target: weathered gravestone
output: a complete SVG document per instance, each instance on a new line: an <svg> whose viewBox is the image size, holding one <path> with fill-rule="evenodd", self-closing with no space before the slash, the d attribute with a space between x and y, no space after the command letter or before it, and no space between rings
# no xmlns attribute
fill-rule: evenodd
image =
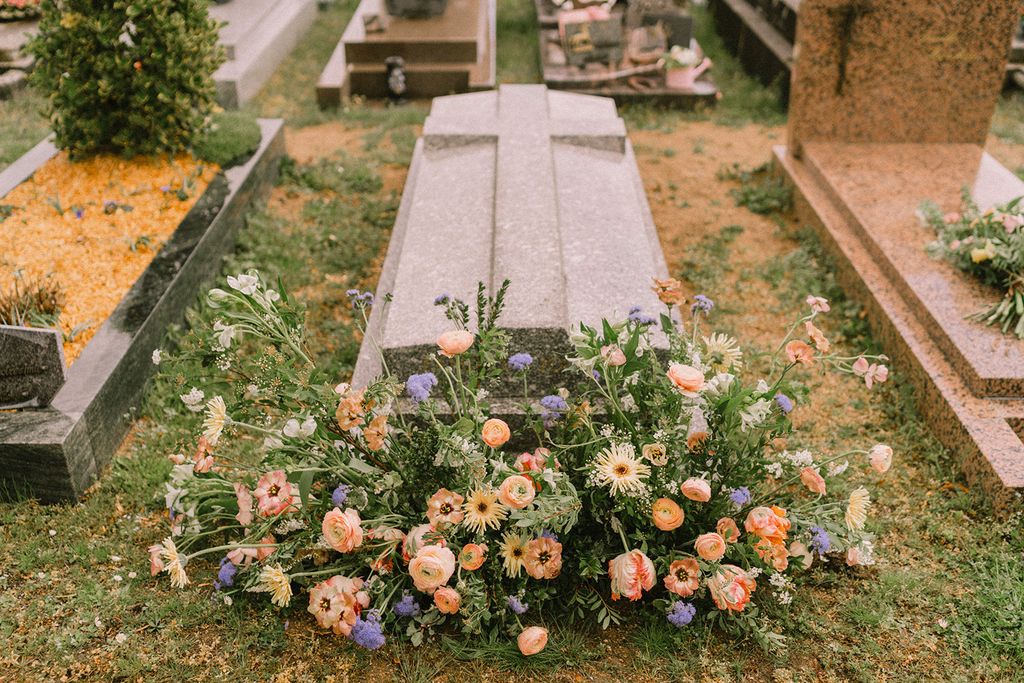
<svg viewBox="0 0 1024 683"><path fill-rule="evenodd" d="M0 325L0 410L43 406L47 405L63 384L65 379L65 365L61 332L55 329L41 329Z"/></svg>
<svg viewBox="0 0 1024 683"><path fill-rule="evenodd" d="M961 455L968 478L989 490L998 505L1012 501L1024 485L1024 381L1024 341L964 318L1001 295L944 262L930 258L924 247L936 237L916 216L923 201L934 201L946 212L960 209L961 188L968 188L982 209L1024 194L1024 184L982 150L1003 78L1007 39L1017 18L1015 3L993 0L965 3L948 0L802 0L789 123L789 147L776 147L776 158L796 189L796 205L801 217L817 227L826 245L834 251L841 279L867 306L875 331L894 360L892 365L915 385L920 408L944 444Z"/></svg>
<svg viewBox="0 0 1024 683"><path fill-rule="evenodd" d="M665 277L666 267L626 131L611 99L546 90L544 86L516 85L489 92L436 98L416 148L366 336L355 372L354 383L363 386L380 372L379 348L393 373L400 378L431 369L438 335L452 326L431 303L442 292L472 303L479 281L496 288L506 278L512 280L501 325L512 332L512 353L527 352L535 357L530 390L538 396L554 391L564 379L569 330L581 321L594 326L604 317L623 319L635 305L654 315L662 306L651 290L651 277ZM522 386L495 393L495 404L501 412L500 397L522 396ZM394 299L386 308L380 304L388 292Z"/></svg>

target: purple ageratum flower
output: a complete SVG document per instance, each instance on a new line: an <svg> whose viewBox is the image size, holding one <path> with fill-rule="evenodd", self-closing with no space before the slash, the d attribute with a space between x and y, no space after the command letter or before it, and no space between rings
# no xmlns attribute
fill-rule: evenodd
<svg viewBox="0 0 1024 683"><path fill-rule="evenodd" d="M517 596L508 596L507 600L508 608L517 615L522 615L528 610L529 604L524 602Z"/></svg>
<svg viewBox="0 0 1024 683"><path fill-rule="evenodd" d="M332 493L331 500L334 505L340 507L346 500L351 487L345 484L340 484Z"/></svg>
<svg viewBox="0 0 1024 683"><path fill-rule="evenodd" d="M812 536L809 545L810 550L819 554L819 556L823 556L831 550L831 540L826 530L821 527L815 526L810 528Z"/></svg>
<svg viewBox="0 0 1024 683"><path fill-rule="evenodd" d="M777 393L774 397L775 402L785 414L789 414L793 409L793 402L789 397L781 393Z"/></svg>
<svg viewBox="0 0 1024 683"><path fill-rule="evenodd" d="M541 537L550 539L558 543L558 538L553 532L549 531L551 530L543 529L539 535Z"/></svg>
<svg viewBox="0 0 1024 683"><path fill-rule="evenodd" d="M357 289L351 289L346 291L346 295L350 298L351 305L354 309L367 308L371 307L374 301L374 297L373 293L368 291L362 292Z"/></svg>
<svg viewBox="0 0 1024 683"><path fill-rule="evenodd" d="M673 602L670 608L667 612L667 620L677 627L681 628L691 623L696 613L696 608L691 603L677 600Z"/></svg>
<svg viewBox="0 0 1024 683"><path fill-rule="evenodd" d="M214 583L215 590L219 590L224 587L231 587L234 583L234 578L237 572L236 566L225 556L220 562L220 568L218 572L218 576Z"/></svg>
<svg viewBox="0 0 1024 683"><path fill-rule="evenodd" d="M352 627L350 637L355 643L369 650L375 650L383 646L386 640L382 631L382 626L380 622L380 616L377 610L370 610L364 613L366 618L364 619L362 615L357 617L356 623Z"/></svg>
<svg viewBox="0 0 1024 683"><path fill-rule="evenodd" d="M531 355L527 353L518 353L509 357L508 362L509 367L514 371L523 371L533 364L533 359Z"/></svg>
<svg viewBox="0 0 1024 683"><path fill-rule="evenodd" d="M446 292L439 295L435 298L433 302L435 306L440 306L447 305L451 300L451 296Z"/></svg>
<svg viewBox="0 0 1024 683"><path fill-rule="evenodd" d="M561 396L555 395L549 395L541 398L540 403L544 410L541 415L545 425L549 427L559 420L568 408L566 401Z"/></svg>
<svg viewBox="0 0 1024 683"><path fill-rule="evenodd" d="M84 209L77 207L73 209L73 213L76 219L82 219L84 216Z"/></svg>
<svg viewBox="0 0 1024 683"><path fill-rule="evenodd" d="M421 610L414 598L408 591L403 591L402 598L392 606L392 611L399 617L411 618L419 615Z"/></svg>
<svg viewBox="0 0 1024 683"><path fill-rule="evenodd" d="M411 398L418 403L428 399L432 390L438 383L436 376L432 372L410 375L406 382L406 391Z"/></svg>
<svg viewBox="0 0 1024 683"><path fill-rule="evenodd" d="M640 325L650 325L656 323L656 318L642 313L642 309L638 306L635 306L630 309L628 316L628 320Z"/></svg>
<svg viewBox="0 0 1024 683"><path fill-rule="evenodd" d="M696 314L700 311L706 314L712 310L714 306L714 302L706 296L702 294L699 294L694 297L694 302L691 306L691 313Z"/></svg>
<svg viewBox="0 0 1024 683"><path fill-rule="evenodd" d="M741 488L732 489L729 495L729 497L733 504L739 509L750 502L752 498L749 488L745 487L739 487Z"/></svg>

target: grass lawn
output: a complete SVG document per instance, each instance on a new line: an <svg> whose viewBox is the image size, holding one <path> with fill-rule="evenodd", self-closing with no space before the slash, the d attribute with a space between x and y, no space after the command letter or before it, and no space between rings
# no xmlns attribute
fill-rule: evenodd
<svg viewBox="0 0 1024 683"><path fill-rule="evenodd" d="M913 391L894 368L893 380L868 394L852 378L812 377L814 404L797 409L798 446L829 454L882 441L893 446L898 460L885 480L872 486L876 502L869 525L878 535L876 566L852 570L834 561L804 574L785 628L791 637L785 653L767 656L753 644L695 628L678 634L661 620L589 633L555 629L547 661L526 661L507 643L467 647L446 639L417 649L392 642L374 654L317 631L301 600L282 611L240 599L230 608L210 600L212 574L197 567L189 590L173 591L166 579L149 579L146 547L166 535L167 519L160 491L171 466L166 455L192 447L201 417L187 411L177 396L189 389L184 377L160 376L151 383L136 426L111 465L81 503L46 507L30 501L0 503L0 639L0 680L81 680L464 681L468 680L641 681L683 680L744 681L1020 681L1024 664L1024 517L994 518L984 498L967 488L955 454L942 449L915 412ZM743 189L746 199L773 199L772 189L725 179L718 171L735 163L746 169L768 160L770 146L783 138L785 118L774 93L743 75L704 24L698 28L725 94L717 110L686 115L633 106L624 112L671 273L717 301L712 324L736 334L749 351L764 350L811 292L833 299L834 308L821 327L842 351L875 349L857 302L844 299L813 236L786 214L759 215L736 205L731 191ZM427 108L423 102L396 109L357 101L336 112L317 111L313 84L356 2L347 0L330 7L250 108L287 121L289 161L265 207L253 212L223 273L254 267L282 282L306 306L317 363L341 381L351 372L360 342L343 293L352 286L374 290L414 143ZM499 81L533 81L537 72L531 0L499 0ZM993 126L992 151L1007 164L1024 150L1024 105L1018 96L1003 100ZM24 115L39 103L30 96L0 108L0 163L17 155L8 131L24 131L26 148L43 134ZM190 320L213 320L198 298ZM185 326L170 330L164 349L189 332Z"/></svg>

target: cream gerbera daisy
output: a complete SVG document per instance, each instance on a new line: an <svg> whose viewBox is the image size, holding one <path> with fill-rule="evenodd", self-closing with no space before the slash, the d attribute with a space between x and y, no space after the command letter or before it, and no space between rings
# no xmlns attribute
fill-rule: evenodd
<svg viewBox="0 0 1024 683"><path fill-rule="evenodd" d="M706 354L706 360L716 372L725 372L731 369L738 369L742 367L742 352L736 339L725 334L715 333L708 337L703 337Z"/></svg>
<svg viewBox="0 0 1024 683"><path fill-rule="evenodd" d="M501 555L503 559L503 566L507 575L511 578L517 577L524 565L524 560L527 549L527 545L530 539L526 536L517 532L508 532L503 536L500 548Z"/></svg>
<svg viewBox="0 0 1024 683"><path fill-rule="evenodd" d="M285 607L289 604L292 594L290 578L284 571L280 564L263 566L258 578L260 583L248 590L252 592L270 592L272 603L281 607Z"/></svg>
<svg viewBox="0 0 1024 683"><path fill-rule="evenodd" d="M224 399L218 395L206 403L206 416L202 426L204 430L203 435L211 445L216 445L225 425L231 420L227 415Z"/></svg>
<svg viewBox="0 0 1024 683"><path fill-rule="evenodd" d="M180 556L172 537L166 537L162 543L162 548L160 552L160 556L164 563L164 571L170 575L172 587L179 588L183 588L190 583L184 568L185 563Z"/></svg>
<svg viewBox="0 0 1024 683"><path fill-rule="evenodd" d="M850 530L862 530L866 522L868 509L871 505L870 494L864 487L859 487L850 494L848 506L845 515L845 520L846 524Z"/></svg>
<svg viewBox="0 0 1024 683"><path fill-rule="evenodd" d="M478 533L482 533L488 529L497 529L508 514L508 510L498 501L498 492L489 487L472 490L463 506L465 514L461 524Z"/></svg>
<svg viewBox="0 0 1024 683"><path fill-rule="evenodd" d="M650 466L638 459L632 444L614 444L607 449L601 451L594 462L595 479L598 485L609 485L613 496L622 493L633 494L642 492L646 486L644 481L651 473Z"/></svg>

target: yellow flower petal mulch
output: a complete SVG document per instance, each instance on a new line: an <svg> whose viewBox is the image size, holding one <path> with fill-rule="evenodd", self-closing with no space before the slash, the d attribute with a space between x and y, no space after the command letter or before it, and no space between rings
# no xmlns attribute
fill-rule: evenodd
<svg viewBox="0 0 1024 683"><path fill-rule="evenodd" d="M12 214L0 224L0 290L11 290L16 272L27 278L50 278L61 285L67 298L59 320L65 336L64 354L70 366L202 194L218 170L215 165L200 162L187 155L169 158L127 160L108 154L72 163L63 151L40 167L33 176L0 199L0 204L12 206ZM179 197L179 190L188 195L184 200ZM75 330L74 339L66 339Z"/></svg>

